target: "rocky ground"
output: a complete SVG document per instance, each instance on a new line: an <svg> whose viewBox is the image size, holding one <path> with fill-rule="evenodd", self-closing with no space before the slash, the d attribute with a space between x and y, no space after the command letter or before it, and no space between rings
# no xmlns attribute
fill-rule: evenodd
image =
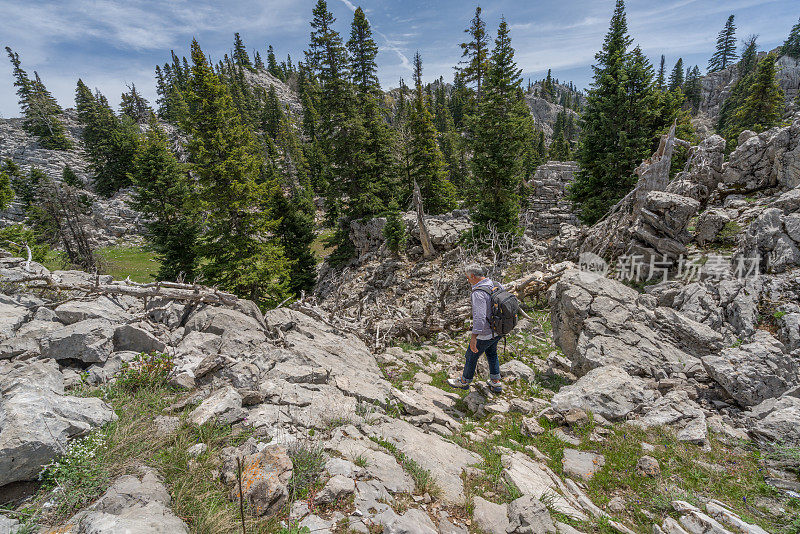
<svg viewBox="0 0 800 534"><path fill-rule="evenodd" d="M655 526L670 532L787 532L795 518L796 465L796 399L791 392L740 417L737 402L713 384L711 366L679 351L689 332L650 332L629 319L653 312L634 289L615 281L576 271L566 272L551 291L552 314L534 309L509 341L502 359L507 392L495 396L479 381L470 393L449 389L444 380L460 370L464 338L433 344L393 346L376 355L360 340L302 312L283 308L261 314L251 302L237 300L225 306L188 304L164 298L141 299L22 289L23 278L48 274L42 266L7 257L0 259L2 281L2 426L0 430L0 483L7 506L0 532L234 532L238 526L239 478L248 531L279 531L289 525L330 532L535 532L649 531ZM586 333L606 332L627 327L643 336L637 343L675 343L662 357L644 361L663 371L646 380L624 355L583 372L593 353L584 351ZM766 395L744 376L740 398L751 404ZM81 272L48 273L65 284L94 278ZM787 449L758 450L755 439L785 440ZM692 323L705 344L712 346L721 337ZM604 315L613 300L620 311ZM746 417L759 417L759 423L748 426ZM105 287L125 286L103 279Z"/></svg>

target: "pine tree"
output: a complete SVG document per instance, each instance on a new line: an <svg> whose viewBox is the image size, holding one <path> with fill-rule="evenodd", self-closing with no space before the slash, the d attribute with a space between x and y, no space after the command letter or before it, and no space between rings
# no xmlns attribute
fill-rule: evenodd
<svg viewBox="0 0 800 534"><path fill-rule="evenodd" d="M759 61L754 74L753 83L749 88L748 95L741 106L736 111L736 133L729 137L738 137L738 133L745 129L749 129L759 133L779 123L783 111L784 95L775 78L776 71L775 62L777 58L773 53Z"/></svg>
<svg viewBox="0 0 800 534"><path fill-rule="evenodd" d="M59 117L63 111L41 80L38 73L34 72L34 78L30 79L26 71L21 68L21 62L17 53L7 46L6 51L14 68L13 73L19 101L24 117L23 126L26 131L32 135L37 136L42 147L47 149L62 150L72 149L72 143L66 136L66 131Z"/></svg>
<svg viewBox="0 0 800 534"><path fill-rule="evenodd" d="M403 248L406 240L406 232L405 225L402 218L397 201L392 199L388 207L386 214L386 223L383 229L383 233L388 249L396 254Z"/></svg>
<svg viewBox="0 0 800 534"><path fill-rule="evenodd" d="M679 58L673 68L669 77L668 86L668 91L673 91L683 89L684 81L684 73L683 62L682 58Z"/></svg>
<svg viewBox="0 0 800 534"><path fill-rule="evenodd" d="M470 36L469 42L461 43L462 53L462 58L467 58L461 63L465 65L457 70L466 84L475 83L475 89L476 97L480 98L482 89L482 85L488 70L488 52L489 40L486 34L485 23L481 17L482 9L478 6L475 11L475 15L470 22L470 26L463 31Z"/></svg>
<svg viewBox="0 0 800 534"><path fill-rule="evenodd" d="M258 51L257 50L254 54L254 68L258 71L265 70L266 67Z"/></svg>
<svg viewBox="0 0 800 534"><path fill-rule="evenodd" d="M569 146L566 139L563 129L557 136L555 136L549 148L548 155L548 160L553 161L568 161L570 158Z"/></svg>
<svg viewBox="0 0 800 534"><path fill-rule="evenodd" d="M156 279L174 281L181 275L187 280L195 280L197 267L196 242L200 227L197 215L191 207L190 195L192 186L188 174L168 148L166 136L152 116L149 127L137 152L134 171L131 176L134 187L132 207L144 215L147 242L156 253L161 264Z"/></svg>
<svg viewBox="0 0 800 534"><path fill-rule="evenodd" d="M156 76L156 91L158 96L156 101L159 118L176 126L180 121L181 117L186 114L185 104L182 91L185 91L185 77L182 71L182 66L178 62L176 70L170 64L165 64L163 68L157 65L155 70Z"/></svg>
<svg viewBox="0 0 800 534"><path fill-rule="evenodd" d="M792 28L788 37L782 46L780 52L781 55L785 55L800 60L800 18L797 23Z"/></svg>
<svg viewBox="0 0 800 534"><path fill-rule="evenodd" d="M267 62L267 71L274 76L280 79L283 79L283 74L277 62L275 54L272 45L268 45Z"/></svg>
<svg viewBox="0 0 800 534"><path fill-rule="evenodd" d="M716 50L708 64L708 71L711 72L722 70L733 64L737 58L736 51L736 42L735 33L736 27L734 23L734 15L730 15L727 20L723 28L717 36Z"/></svg>
<svg viewBox="0 0 800 534"><path fill-rule="evenodd" d="M23 208L26 212L40 200L43 186L49 181L48 176L40 169L32 166L27 174L22 173L18 166L9 159L5 161L4 169L8 176L15 196L22 204Z"/></svg>
<svg viewBox="0 0 800 534"><path fill-rule="evenodd" d="M746 76L754 70L758 61L757 39L758 35L750 35L743 43L741 58L738 65L739 73L740 78Z"/></svg>
<svg viewBox="0 0 800 534"><path fill-rule="evenodd" d="M570 195L582 220L588 224L594 223L634 186L635 180L633 170L652 150L654 116L656 112L655 91L652 85L652 67L640 52L628 53L627 48L632 43L627 31L624 0L617 0L609 31L605 38L602 49L595 56L594 81L587 95L587 102L582 115L582 134L577 156L581 169L571 187Z"/></svg>
<svg viewBox="0 0 800 534"><path fill-rule="evenodd" d="M9 175L5 168L0 168L0 210L4 210L9 207L14 197L14 192L11 186L11 180Z"/></svg>
<svg viewBox="0 0 800 534"><path fill-rule="evenodd" d="M523 98L520 75L521 71L516 65L508 27L505 19L501 19L491 56L489 69L483 96L478 105L478 112L471 129L474 135L472 164L474 175L480 189L477 205L472 217L479 231L485 231L491 226L504 233L516 233L519 228L519 192L523 171L522 165L527 131L533 130L532 118Z"/></svg>
<svg viewBox="0 0 800 534"><path fill-rule="evenodd" d="M275 192L273 202L275 212L282 215L277 231L290 264L290 275L289 290L291 294L299 296L303 292L309 292L315 284L317 272L316 268L317 260L310 246L315 239L314 226L314 204L310 194L305 190L295 188L288 198L280 189Z"/></svg>
<svg viewBox="0 0 800 534"><path fill-rule="evenodd" d="M63 169L62 174L62 181L66 184L77 189L81 189L85 186L82 181L71 167L67 164Z"/></svg>
<svg viewBox="0 0 800 534"><path fill-rule="evenodd" d="M555 88L553 80L551 73L551 69L548 69L547 75L542 85L542 97L549 102L553 102L555 98Z"/></svg>
<svg viewBox="0 0 800 534"><path fill-rule="evenodd" d="M410 188L415 180L419 185L426 212L433 214L443 213L455 208L455 188L446 178L444 161L436 139L436 133L431 114L425 102L422 81L422 62L418 51L414 58L414 75L415 87L414 100L409 111L408 124L409 136L408 143L409 159L408 172L411 183L405 186Z"/></svg>
<svg viewBox="0 0 800 534"><path fill-rule="evenodd" d="M375 61L378 52L378 48L372 36L372 32L368 21L362 9L358 7L355 12L351 27L350 37L347 46L350 56L350 72L352 81L358 89L359 93L366 94L379 89L379 82L376 74L377 68Z"/></svg>
<svg viewBox="0 0 800 534"><path fill-rule="evenodd" d="M139 136L139 126L128 116L117 117L104 96L98 92L94 96L85 84L79 79L76 90L76 107L79 121L83 127L83 139L93 175L93 179L97 192L106 196L110 196L120 189L130 184L129 173L133 171L133 162L138 148Z"/></svg>
<svg viewBox="0 0 800 534"><path fill-rule="evenodd" d="M698 66L696 65L689 70L684 86L684 92L687 103L690 105L693 112L697 112L701 103L702 93L701 74Z"/></svg>
<svg viewBox="0 0 800 534"><path fill-rule="evenodd" d="M204 228L197 247L201 263L200 271L205 282L263 304L280 302L287 295L288 267L283 248L274 236L279 222L267 205L278 186L275 180L262 176L263 154L254 134L242 121L237 113L227 88L213 72L197 41L193 40L191 48L192 64L187 96L188 112L183 128L191 135L188 147L191 169L197 180L197 190L194 201L205 215Z"/></svg>
<svg viewBox="0 0 800 534"><path fill-rule="evenodd" d="M363 150L367 157L364 162L364 168L355 185L354 191L350 193L350 204L349 215L356 218L377 216L386 209L385 199L390 198L396 187L397 165L394 157L396 141L384 118L378 102L381 91L376 73L377 69L375 58L379 49L373 39L370 26L362 10L359 8L355 11L347 47L349 54L349 70L357 95L357 106L361 113L365 133Z"/></svg>
<svg viewBox="0 0 800 534"><path fill-rule="evenodd" d="M638 45L629 54L627 62L627 83L626 92L629 99L626 113L627 123L625 128L626 142L626 149L624 153L630 173L647 157L652 153L653 146L657 146L658 139L664 126L663 109L659 107L659 93L653 86L654 71L652 66ZM676 89L676 113L683 102L683 94Z"/></svg>
<svg viewBox="0 0 800 534"><path fill-rule="evenodd" d="M152 111L147 100L136 90L135 84L132 84L128 87L129 91L121 95L120 113L130 118L135 122L139 124L145 124L149 121Z"/></svg>
<svg viewBox="0 0 800 534"><path fill-rule="evenodd" d="M233 59L236 65L245 68L252 69L252 65L245 46L238 32L234 33L234 42Z"/></svg>
<svg viewBox="0 0 800 534"><path fill-rule="evenodd" d="M457 72L454 76L454 80L449 105L454 127L459 130L464 128L465 120L469 98L469 90L466 85L463 75Z"/></svg>
<svg viewBox="0 0 800 534"><path fill-rule="evenodd" d="M330 175L326 188L327 223L336 229L328 244L337 248L330 258L335 263L349 259L355 250L349 238L349 224L353 217L360 217L362 208L371 212L374 208L372 202L376 198L368 191L361 191L359 187L363 182L370 156L367 151L368 136L362 116L359 112L354 87L350 82L347 55L340 34L333 29L334 17L328 10L326 0L318 0L313 12L311 39L307 56L307 61L320 84L319 115L317 140L330 168Z"/></svg>
<svg viewBox="0 0 800 534"><path fill-rule="evenodd" d="M301 69L298 84L298 90L303 111L301 129L305 138L303 146L303 152L308 165L310 181L315 191L323 194L329 182L329 166L317 134L319 119L319 114L317 110L319 105L319 88L317 84L307 78L305 69Z"/></svg>
<svg viewBox="0 0 800 534"><path fill-rule="evenodd" d="M660 60L660 64L658 72L655 83L656 88L660 90L664 90L666 86L665 85L666 80L665 65L665 57L662 53Z"/></svg>

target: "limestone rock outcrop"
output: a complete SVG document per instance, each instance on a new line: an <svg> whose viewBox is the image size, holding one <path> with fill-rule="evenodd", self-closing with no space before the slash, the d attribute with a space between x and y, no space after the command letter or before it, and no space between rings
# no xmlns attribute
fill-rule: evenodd
<svg viewBox="0 0 800 534"><path fill-rule="evenodd" d="M95 397L81 398L65 394L64 379L55 360L46 359L20 362L0 362L0 374L3 378L0 388L0 478L0 486L13 482L34 479L42 468L64 450L69 440L86 435L91 430L117 418L112 409L100 399Z"/></svg>

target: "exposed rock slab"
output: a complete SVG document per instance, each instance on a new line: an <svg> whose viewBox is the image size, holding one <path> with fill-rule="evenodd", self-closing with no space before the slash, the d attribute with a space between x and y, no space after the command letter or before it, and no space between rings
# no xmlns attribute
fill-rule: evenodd
<svg viewBox="0 0 800 534"><path fill-rule="evenodd" d="M65 395L62 375L55 360L40 360L31 362L9 363L0 366L0 374L3 378L0 388L0 463L0 486L13 482L34 479L42 468L64 450L69 440L87 434L91 429L116 419L114 411L99 398L81 398Z"/></svg>
<svg viewBox="0 0 800 534"><path fill-rule="evenodd" d="M514 485L523 495L530 496L540 501L543 496L552 500L553 506L556 510L576 519L581 520L587 518L576 504L572 504L558 491L557 486L546 467L532 460L520 452L516 451L502 455L502 460L504 476L508 482Z"/></svg>
<svg viewBox="0 0 800 534"><path fill-rule="evenodd" d="M111 323L103 319L86 319L46 333L40 340L41 355L46 358L60 359L76 359L87 363L104 362L113 350L113 344L114 328Z"/></svg>
<svg viewBox="0 0 800 534"><path fill-rule="evenodd" d="M777 397L800 381L800 362L796 356L784 353L784 346L768 333L759 329L751 342L737 347L724 349L717 355L710 355L702 357L703 365L711 377L716 381L735 399L744 406L753 406L769 398Z"/></svg>
<svg viewBox="0 0 800 534"><path fill-rule="evenodd" d="M170 496L163 484L159 481L154 472L148 469L141 478L131 475L125 475L118 478L100 499L86 510L76 515L71 521L76 527L76 534L102 534L114 532L130 534L176 534L189 532L188 526L169 509Z"/></svg>
<svg viewBox="0 0 800 534"><path fill-rule="evenodd" d="M462 503L464 498L461 474L464 468L481 462L481 457L475 453L466 450L434 434L427 434L405 421L397 420L373 426L368 431L396 446L398 450L413 460L423 468L429 470L436 482L442 489L444 502L453 503Z"/></svg>
<svg viewBox="0 0 800 534"><path fill-rule="evenodd" d="M607 419L613 421L624 419L628 414L637 410L643 405L656 397L656 392L647 388L645 381L640 378L628 375L623 369L613 366L605 366L593 370L585 375L574 384L562 387L553 397L551 401L553 408L560 413L566 413L571 410L578 409L598 414Z"/></svg>

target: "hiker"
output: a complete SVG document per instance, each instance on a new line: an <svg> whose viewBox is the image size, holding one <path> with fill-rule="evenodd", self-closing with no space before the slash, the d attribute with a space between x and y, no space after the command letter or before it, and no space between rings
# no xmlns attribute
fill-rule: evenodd
<svg viewBox="0 0 800 534"><path fill-rule="evenodd" d="M453 387L463 389L469 389L480 355L485 352L488 362L490 375L487 382L491 390L496 393L502 393L502 387L499 358L497 351L498 342L503 337L503 333L494 331L490 322L492 315L492 292L503 290L502 286L486 277L486 270L478 265L470 265L465 268L466 277L472 287L471 298L473 322L470 341L466 351L464 368L461 377L448 379L448 384Z"/></svg>

